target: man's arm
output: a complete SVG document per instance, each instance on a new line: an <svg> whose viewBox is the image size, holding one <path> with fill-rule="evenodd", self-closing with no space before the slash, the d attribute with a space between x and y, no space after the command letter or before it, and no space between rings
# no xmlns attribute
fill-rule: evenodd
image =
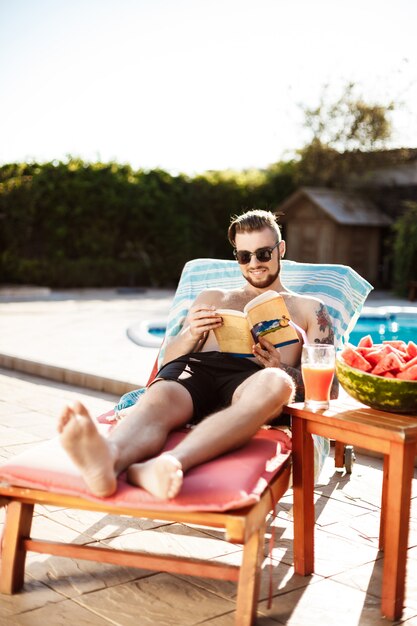
<svg viewBox="0 0 417 626"><path fill-rule="evenodd" d="M332 321L326 307L322 301L316 301L312 314L309 320L307 331L308 342L313 344L317 343L324 344L335 345L335 339ZM332 387L330 393L331 399L337 399L339 392L339 385L336 374L333 379ZM303 387L303 397L304 395L304 385Z"/></svg>
<svg viewBox="0 0 417 626"><path fill-rule="evenodd" d="M207 291L199 295L190 309L183 326L179 333L168 342L165 351L163 362L164 364L180 356L194 352L199 352L202 348L207 338L209 331L222 325L222 318L216 312L216 307L214 303L216 299L216 293Z"/></svg>
<svg viewBox="0 0 417 626"><path fill-rule="evenodd" d="M301 367L293 367L285 364L281 364L281 369L282 369L291 376L295 384L295 391L294 402L299 402L304 401L304 397L305 393L304 389L304 385L301 372Z"/></svg>
<svg viewBox="0 0 417 626"><path fill-rule="evenodd" d="M332 322L326 307L321 301L314 299L310 299L302 303L306 306L305 317L305 329L309 343L314 344L322 343L325 344L334 344L334 332ZM291 366L281 361L280 351L264 338L260 338L259 345L255 349L255 354L260 362L266 367L279 367L288 373L294 381L296 388L295 401L304 401L304 385L301 372L301 363L296 366ZM337 398L339 386L335 375L333 381L330 395L332 399Z"/></svg>
<svg viewBox="0 0 417 626"><path fill-rule="evenodd" d="M334 331L332 322L330 316L324 303L316 300L314 302L308 318L307 337L310 344L318 343L334 345L335 338L334 337Z"/></svg>

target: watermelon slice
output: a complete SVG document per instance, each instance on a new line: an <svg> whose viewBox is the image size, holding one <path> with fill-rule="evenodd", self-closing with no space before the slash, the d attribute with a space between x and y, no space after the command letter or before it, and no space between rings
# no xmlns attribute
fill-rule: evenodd
<svg viewBox="0 0 417 626"><path fill-rule="evenodd" d="M407 369L411 368L416 365L417 365L417 356L415 357L404 364L402 369Z"/></svg>
<svg viewBox="0 0 417 626"><path fill-rule="evenodd" d="M368 361L360 354L356 352L352 347L346 346L342 352L341 355L346 363L352 367L359 369L363 371L369 371L373 368Z"/></svg>
<svg viewBox="0 0 417 626"><path fill-rule="evenodd" d="M371 335L367 335L363 337L362 337L359 342L358 344L358 348L369 348L373 346L373 341Z"/></svg>
<svg viewBox="0 0 417 626"><path fill-rule="evenodd" d="M398 356L394 353L386 354L377 364L371 373L377 375L382 375L388 371L395 373L402 369L402 363Z"/></svg>
<svg viewBox="0 0 417 626"><path fill-rule="evenodd" d="M360 354L366 358L369 353L375 352L376 347L375 346L365 347L359 347L355 348L355 351Z"/></svg>
<svg viewBox="0 0 417 626"><path fill-rule="evenodd" d="M410 340L407 345L406 350L410 358L413 358L417 356L417 344Z"/></svg>
<svg viewBox="0 0 417 626"><path fill-rule="evenodd" d="M376 364L380 362L385 356L390 354L393 350L392 346L387 346L381 347L383 346L375 344L371 351L367 352L366 357L365 357L372 367L376 366Z"/></svg>
<svg viewBox="0 0 417 626"><path fill-rule="evenodd" d="M402 371L397 374L397 379L415 381L417 381L417 365L413 365L413 366Z"/></svg>
<svg viewBox="0 0 417 626"><path fill-rule="evenodd" d="M401 352L406 352L407 346L407 344L402 340L385 340L384 339L383 344L388 345L390 345L398 350L403 351Z"/></svg>

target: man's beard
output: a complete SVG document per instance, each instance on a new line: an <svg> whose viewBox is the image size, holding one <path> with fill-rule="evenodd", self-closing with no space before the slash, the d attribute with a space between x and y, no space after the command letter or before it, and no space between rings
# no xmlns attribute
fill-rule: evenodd
<svg viewBox="0 0 417 626"><path fill-rule="evenodd" d="M256 288L264 289L270 286L275 282L279 275L280 271L280 267L278 266L277 270L274 274L268 273L263 280L253 281L250 274L243 276L249 284Z"/></svg>

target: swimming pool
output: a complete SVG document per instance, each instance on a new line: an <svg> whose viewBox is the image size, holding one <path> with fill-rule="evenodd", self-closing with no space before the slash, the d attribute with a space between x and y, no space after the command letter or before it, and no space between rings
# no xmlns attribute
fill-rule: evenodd
<svg viewBox="0 0 417 626"><path fill-rule="evenodd" d="M159 320L144 320L129 327L126 332L129 339L138 345L143 347L156 348L160 347L166 331L166 319L161 319Z"/></svg>
<svg viewBox="0 0 417 626"><path fill-rule="evenodd" d="M411 341L417 342L417 308L415 313L394 312L376 313L363 312L352 331L349 338L349 342L356 346L362 337L369 334L372 338L374 343L380 343L386 340L395 340L400 339L406 342ZM166 328L165 320L159 320L155 322L147 321L141 323L139 332L135 342L142 346L157 347L161 344ZM131 340L135 340L133 336L130 336Z"/></svg>
<svg viewBox="0 0 417 626"><path fill-rule="evenodd" d="M148 331L151 335L156 337L162 341L164 337L166 331L166 327L161 325L158 325L154 326L149 326Z"/></svg>
<svg viewBox="0 0 417 626"><path fill-rule="evenodd" d="M364 313L360 317L350 335L349 340L353 345L357 345L361 337L370 334L374 343L380 343L386 340L402 340L406 342L411 341L417 342L417 314L407 313L397 313L373 314Z"/></svg>

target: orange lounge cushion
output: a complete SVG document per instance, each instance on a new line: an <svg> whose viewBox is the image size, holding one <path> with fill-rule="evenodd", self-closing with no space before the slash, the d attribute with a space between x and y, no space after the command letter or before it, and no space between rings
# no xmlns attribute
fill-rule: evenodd
<svg viewBox="0 0 417 626"><path fill-rule="evenodd" d="M97 502L105 502L112 506L116 506L149 510L168 510L224 511L256 503L269 483L287 460L291 452L291 439L284 431L272 429L261 429L250 442L241 448L191 470L186 474L181 491L175 499L164 501L156 498L140 488L129 485L122 474L119 478L117 492L111 497L104 499L92 496L88 491L78 470L62 448L58 437L38 445L23 453L11 458L0 466L0 481L13 485L78 496ZM173 448L187 433L183 431L176 431L169 437L165 450ZM100 432L107 434L112 425L99 424Z"/></svg>

